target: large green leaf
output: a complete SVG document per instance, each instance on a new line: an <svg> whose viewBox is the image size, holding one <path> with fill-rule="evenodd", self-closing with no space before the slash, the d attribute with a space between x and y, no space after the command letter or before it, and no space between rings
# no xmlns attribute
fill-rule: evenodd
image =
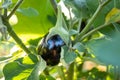
<svg viewBox="0 0 120 80"><path fill-rule="evenodd" d="M37 1L31 0L25 0L21 6L20 5L20 9L27 8L25 9L29 9L29 7L33 8L35 9L34 11L35 13L33 13L36 14L36 12L35 10L36 10L40 13L39 14L38 16L33 16L34 15L30 13L29 14L29 15L33 15L31 16L33 17L29 17L28 18L28 13L27 16L24 15L18 12L16 12L17 17L18 19L18 23L15 25L13 27L15 31L23 41L26 41L26 39L29 40L29 39L38 38L39 36L43 36L46 32L47 33L50 28L54 25L53 22L53 20L55 24L56 17L54 15L54 11L51 5L49 0L35 0ZM26 13L26 11L24 10L22 10L22 13Z"/></svg>
<svg viewBox="0 0 120 80"><path fill-rule="evenodd" d="M120 45L119 40L120 42L120 35L119 37L120 32L115 33L114 36L113 34L111 38L105 37L97 39L94 39L88 42L86 46L87 46L87 47L91 54L92 52L96 57L97 58L104 63L109 64L116 65L120 66L119 60L120 58Z"/></svg>
<svg viewBox="0 0 120 80"><path fill-rule="evenodd" d="M3 69L3 72L6 80L16 80L27 79L30 75L31 72L32 74L32 70L33 72L35 68L36 70L36 65L39 65L35 63L39 62L38 61L37 57L35 55L31 54L29 54L29 55L22 58L20 58L16 60L13 62L11 62L5 65ZM41 60L40 62L42 62Z"/></svg>
<svg viewBox="0 0 120 80"><path fill-rule="evenodd" d="M66 52L64 55L64 59L67 64L69 64L73 62L77 56L74 52L70 51Z"/></svg>
<svg viewBox="0 0 120 80"><path fill-rule="evenodd" d="M61 56L61 60L63 60L63 62L67 63L65 64L70 64L74 61L77 56L78 55L74 54L76 53L68 49L68 47L64 46L62 49Z"/></svg>
<svg viewBox="0 0 120 80"><path fill-rule="evenodd" d="M5 66L3 70L4 76L5 76L5 80L19 80L24 79L29 76L29 74L31 71L30 65L29 67L27 66L25 66L21 64L18 62L12 62L6 65Z"/></svg>

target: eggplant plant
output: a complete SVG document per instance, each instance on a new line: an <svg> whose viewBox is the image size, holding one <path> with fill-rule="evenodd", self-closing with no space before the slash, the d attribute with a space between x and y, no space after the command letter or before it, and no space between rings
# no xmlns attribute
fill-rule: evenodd
<svg viewBox="0 0 120 80"><path fill-rule="evenodd" d="M120 65L119 61L120 55L120 35L119 37L120 31L120 0L34 0L0 0L0 58L0 79L7 80L120 80Z"/></svg>

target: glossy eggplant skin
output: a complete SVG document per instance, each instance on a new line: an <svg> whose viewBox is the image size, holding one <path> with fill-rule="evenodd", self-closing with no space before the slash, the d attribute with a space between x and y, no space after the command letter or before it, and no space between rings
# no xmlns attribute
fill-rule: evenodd
<svg viewBox="0 0 120 80"><path fill-rule="evenodd" d="M46 43L46 39L47 35L45 35L43 39L42 39L38 48L38 54L42 55L41 56L46 62L48 66L53 66L57 65L60 61L60 57L61 47L66 44L64 42L59 35L55 35L48 39Z"/></svg>

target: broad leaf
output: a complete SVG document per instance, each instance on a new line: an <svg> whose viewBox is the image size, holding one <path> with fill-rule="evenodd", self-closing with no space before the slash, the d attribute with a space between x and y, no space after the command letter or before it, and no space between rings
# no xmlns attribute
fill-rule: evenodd
<svg viewBox="0 0 120 80"><path fill-rule="evenodd" d="M54 11L51 5L49 0L25 0L19 8L20 9L22 9L22 13L24 13L24 15L19 12L17 10L16 15L18 19L18 23L15 25L13 27L15 31L23 41L26 41L30 39L34 39L40 37L41 37L48 32L50 28L54 25L53 22L54 21L56 21L56 18L54 14ZM33 11L32 17L27 17L28 16L31 15L31 13L27 14L25 13L27 13L32 9L28 7L31 7L35 9L36 10L32 10ZM34 15L36 15L37 14L37 16L33 16ZM38 14L39 12L39 16ZM50 16L50 20L49 18ZM25 11L26 10L28 11ZM37 9L37 12L36 11Z"/></svg>
<svg viewBox="0 0 120 80"><path fill-rule="evenodd" d="M64 62L68 64L69 64L73 62L77 56L75 53L75 52L69 50L68 47L64 46L62 49L61 58L63 60L63 64Z"/></svg>
<svg viewBox="0 0 120 80"><path fill-rule="evenodd" d="M31 71L30 65L29 67L23 65L18 62L10 62L12 63L8 63L8 64L4 66L3 72L5 77L5 80L19 80L24 79L29 76L29 72Z"/></svg>
<svg viewBox="0 0 120 80"><path fill-rule="evenodd" d="M120 45L119 40L120 42L120 37L119 36L120 32L119 32L115 34L110 38L108 38L104 37L99 39L94 39L88 42L86 46L87 46L87 49L91 52L89 53L93 53L96 57L97 58L104 63L108 64L111 65L109 64L116 65L120 66L120 63L118 62L120 58L120 52L119 54L120 50Z"/></svg>
<svg viewBox="0 0 120 80"><path fill-rule="evenodd" d="M64 52L64 61L68 64L72 63L75 59L77 56L73 51L69 51L69 50L66 52Z"/></svg>
<svg viewBox="0 0 120 80"><path fill-rule="evenodd" d="M3 74L4 72L5 78L7 80L19 80L26 79L30 76L30 72L31 74L33 70L37 68L34 66L38 65L36 64L38 61L36 56L32 54L29 55L24 57L25 58L20 58L16 60L13 62L6 64L3 69Z"/></svg>

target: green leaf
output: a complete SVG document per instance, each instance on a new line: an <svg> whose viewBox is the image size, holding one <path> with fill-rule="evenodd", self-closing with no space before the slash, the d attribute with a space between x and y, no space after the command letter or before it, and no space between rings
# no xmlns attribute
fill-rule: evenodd
<svg viewBox="0 0 120 80"><path fill-rule="evenodd" d="M41 60L36 62L38 64L32 64L34 63L30 60L29 56L26 56L26 57L16 60L16 62L13 62L9 63L6 65L5 66L3 70L4 76L5 74L5 79L8 80L20 80L24 79L31 80L39 80L39 78L40 72L41 74L46 67L46 63L41 57Z"/></svg>
<svg viewBox="0 0 120 80"><path fill-rule="evenodd" d="M7 64L6 64L3 69L4 77L5 75L5 80L21 80L26 78L29 74L29 73L31 70L30 66L28 67L23 65L18 62L12 62Z"/></svg>
<svg viewBox="0 0 120 80"><path fill-rule="evenodd" d="M38 59L37 56L33 55L34 54L30 54L27 56L22 57L24 58L19 58L13 62L6 64L3 69L3 74L4 72L5 78L7 80L18 80L27 79L30 75L30 73L34 72L36 68L37 65L39 65L35 63L38 63ZM40 63L42 61L41 59Z"/></svg>
<svg viewBox="0 0 120 80"><path fill-rule="evenodd" d="M69 64L73 62L77 56L73 51L69 51L69 50L66 52L64 52L64 59L67 64Z"/></svg>
<svg viewBox="0 0 120 80"><path fill-rule="evenodd" d="M6 9L12 4L12 0L4 0L4 4L3 2L2 7Z"/></svg>
<svg viewBox="0 0 120 80"><path fill-rule="evenodd" d="M120 66L120 63L118 62L120 58L120 53L119 55L120 49L120 42L119 44L120 39L119 35L120 33L119 32L115 34L110 38L102 37L104 38L94 39L92 40L87 43L87 49L91 52L89 53L93 53L96 57L97 58L104 63L109 64L107 65L113 64L111 65L116 65Z"/></svg>
<svg viewBox="0 0 120 80"><path fill-rule="evenodd" d="M116 22L120 20L120 10L116 8L114 8L107 14L106 19L106 21L104 22L108 23L112 23Z"/></svg>
<svg viewBox="0 0 120 80"><path fill-rule="evenodd" d="M84 52L85 50L85 48L83 44L79 42L77 42L73 47L73 48L78 50L80 52Z"/></svg>
<svg viewBox="0 0 120 80"><path fill-rule="evenodd" d="M46 67L46 63L41 57L41 59L35 66L33 70L27 80L39 80L39 76L43 71Z"/></svg>
<svg viewBox="0 0 120 80"><path fill-rule="evenodd" d="M53 21L57 21L56 20L54 13L53 7L51 5L49 0L34 0L36 1L32 0L24 0L24 1L20 7L18 8L23 9L25 9L29 7L31 7L38 11L39 13L39 15L30 17L25 16L21 14L17 11L15 14L17 17L19 21L18 22L16 25L13 25L13 28L15 31L24 42L25 42L30 39L34 39L40 37L41 37L49 31L49 30L54 24L51 22L53 20ZM50 22L50 20L48 19L49 17L49 15L52 19ZM12 0L15 1L17 0ZM29 14L30 16L30 13Z"/></svg>
<svg viewBox="0 0 120 80"><path fill-rule="evenodd" d="M20 8L16 10L26 16L31 17L38 16L39 14L39 13L36 9L30 7L26 8Z"/></svg>

